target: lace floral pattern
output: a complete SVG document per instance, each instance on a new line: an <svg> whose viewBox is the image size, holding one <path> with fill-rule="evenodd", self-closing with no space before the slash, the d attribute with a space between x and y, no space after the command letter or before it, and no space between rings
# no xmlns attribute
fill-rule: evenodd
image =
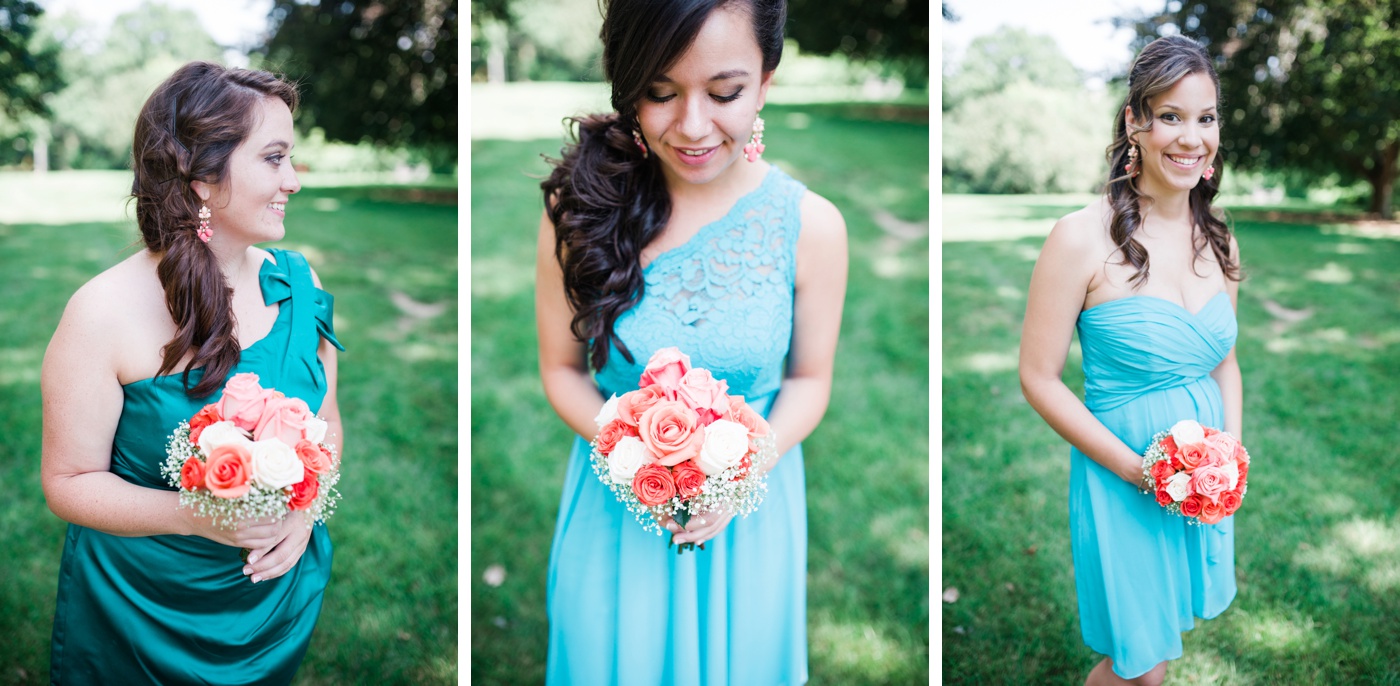
<svg viewBox="0 0 1400 686"><path fill-rule="evenodd" d="M690 356L693 363L728 381L731 393L757 398L777 391L792 332L796 240L800 229L799 203L806 187L772 166L759 187L739 200L722 219L705 226L685 244L659 255L645 270L645 292L641 301L617 320L615 330L635 357L631 364L614 349L606 366L596 377L606 393L621 393L634 388L652 351L674 345Z"/></svg>

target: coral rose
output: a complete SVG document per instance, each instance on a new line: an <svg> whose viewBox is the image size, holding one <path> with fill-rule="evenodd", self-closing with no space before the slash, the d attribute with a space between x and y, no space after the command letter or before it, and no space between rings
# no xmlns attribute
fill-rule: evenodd
<svg viewBox="0 0 1400 686"><path fill-rule="evenodd" d="M319 494L319 478L308 468L305 472L303 479L287 489L290 496L288 506L290 510L306 510L310 508Z"/></svg>
<svg viewBox="0 0 1400 686"><path fill-rule="evenodd" d="M611 453L620 439L626 436L639 437L638 429L618 418L611 421L601 428L596 438L595 444L600 453L607 455Z"/></svg>
<svg viewBox="0 0 1400 686"><path fill-rule="evenodd" d="M1224 518L1225 514L1224 508L1220 503L1209 501L1205 501L1202 506L1199 519L1202 524L1216 524Z"/></svg>
<svg viewBox="0 0 1400 686"><path fill-rule="evenodd" d="M1198 495L1191 495L1180 503L1181 514L1188 517L1196 517L1200 515L1204 503L1209 502Z"/></svg>
<svg viewBox="0 0 1400 686"><path fill-rule="evenodd" d="M688 461L677 464L671 473L678 493L683 500L691 498L700 493L706 478L705 473L692 461Z"/></svg>
<svg viewBox="0 0 1400 686"><path fill-rule="evenodd" d="M231 499L242 497L250 491L251 453L247 444L229 443L217 447L212 450L206 464L205 485L214 496Z"/></svg>
<svg viewBox="0 0 1400 686"><path fill-rule="evenodd" d="M1156 502L1161 506L1166 506L1173 502L1173 498L1164 487L1156 491Z"/></svg>
<svg viewBox="0 0 1400 686"><path fill-rule="evenodd" d="M632 482L633 491L643 506L651 507L664 503L676 495L676 488L670 470L658 464L650 464L639 468Z"/></svg>
<svg viewBox="0 0 1400 686"><path fill-rule="evenodd" d="M254 431L266 405L273 392L263 388L258 383L259 377L252 373L241 373L233 376L226 384L221 398L218 402L218 410L223 419L230 421L243 430Z"/></svg>
<svg viewBox="0 0 1400 686"><path fill-rule="evenodd" d="M332 458L325 450L318 445L308 440L303 440L296 443L295 452L307 471L314 474L321 474L330 471L334 465Z"/></svg>
<svg viewBox="0 0 1400 686"><path fill-rule="evenodd" d="M639 426L640 417L656 403L666 399L665 390L658 384L654 384L629 392L619 398L617 409L618 418L633 427Z"/></svg>
<svg viewBox="0 0 1400 686"><path fill-rule="evenodd" d="M650 408L641 417L639 423L639 436L651 453L656 456L661 465L669 467L694 458L699 455L704 441L704 434L697 414L680 401L661 401Z"/></svg>
<svg viewBox="0 0 1400 686"><path fill-rule="evenodd" d="M729 412L730 403L727 394L727 381L715 379L707 369L693 368L682 377L677 392L677 399L684 403L698 414L703 424L708 424L722 417Z"/></svg>
<svg viewBox="0 0 1400 686"><path fill-rule="evenodd" d="M298 398L270 398L254 432L254 441L278 440L290 447L295 445L306 437L307 421L312 415L306 402Z"/></svg>
<svg viewBox="0 0 1400 686"><path fill-rule="evenodd" d="M691 369L690 358L675 347L668 347L655 352L648 362L640 378L639 386L643 387L655 384L660 385L665 392L668 399L676 400L676 393L681 380Z"/></svg>
<svg viewBox="0 0 1400 686"><path fill-rule="evenodd" d="M1160 483L1171 477L1175 472L1168 460L1160 460L1152 465L1150 473L1154 480Z"/></svg>
<svg viewBox="0 0 1400 686"><path fill-rule="evenodd" d="M181 488L190 491L194 491L204 486L205 472L205 465L198 458L189 457L181 468Z"/></svg>
<svg viewBox="0 0 1400 686"><path fill-rule="evenodd" d="M1172 456L1176 454L1179 449L1173 437L1169 435L1163 438L1160 443L1168 456Z"/></svg>
<svg viewBox="0 0 1400 686"><path fill-rule="evenodd" d="M1192 491L1213 503L1218 503L1219 496L1230 488L1229 479L1225 472L1219 467L1207 466L1201 466L1191 474L1190 485Z"/></svg>
<svg viewBox="0 0 1400 686"><path fill-rule="evenodd" d="M1242 502L1242 495L1237 491L1232 490L1221 494L1219 501L1224 510L1225 516L1233 515L1238 509Z"/></svg>
<svg viewBox="0 0 1400 686"><path fill-rule="evenodd" d="M217 403L211 403L203 408L190 420L189 425L190 432L189 437L190 442L195 445L199 445L199 437L205 428L212 424L223 420L222 416L219 412Z"/></svg>
<svg viewBox="0 0 1400 686"><path fill-rule="evenodd" d="M1194 471L1207 457L1207 452L1205 446L1199 443L1185 444L1180 446L1179 454L1180 460L1184 467L1188 471Z"/></svg>
<svg viewBox="0 0 1400 686"><path fill-rule="evenodd" d="M1185 469L1184 465L1179 458L1179 450L1177 455L1173 455L1170 459L1170 463L1174 470L1181 471Z"/></svg>
<svg viewBox="0 0 1400 686"><path fill-rule="evenodd" d="M751 438L761 437L767 434L769 430L769 425L765 419L749 405L745 402L743 396L730 396L729 420L742 424L747 427Z"/></svg>

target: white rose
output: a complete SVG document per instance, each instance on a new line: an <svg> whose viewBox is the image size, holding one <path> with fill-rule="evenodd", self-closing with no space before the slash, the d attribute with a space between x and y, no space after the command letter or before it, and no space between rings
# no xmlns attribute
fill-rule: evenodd
<svg viewBox="0 0 1400 686"><path fill-rule="evenodd" d="M313 443L318 444L324 442L328 427L328 423L314 415L307 418L304 426L305 438Z"/></svg>
<svg viewBox="0 0 1400 686"><path fill-rule="evenodd" d="M739 463L749 450L748 429L742 424L726 420L716 420L705 427L705 436L700 454L695 460L701 471L708 476L716 474Z"/></svg>
<svg viewBox="0 0 1400 686"><path fill-rule="evenodd" d="M304 477L304 466L293 448L276 439L252 442L250 446L251 458L251 479L269 489L281 489L301 482Z"/></svg>
<svg viewBox="0 0 1400 686"><path fill-rule="evenodd" d="M1231 457L1220 469L1228 477L1229 490L1234 490L1238 484L1239 474L1238 464Z"/></svg>
<svg viewBox="0 0 1400 686"><path fill-rule="evenodd" d="M1205 438L1203 429L1199 423L1190 419L1177 422L1170 430L1171 435L1178 446L1182 446L1190 444L1200 444L1204 442Z"/></svg>
<svg viewBox="0 0 1400 686"><path fill-rule="evenodd" d="M638 471L641 467L653 461L645 445L639 438L631 436L624 436L617 443L613 451L608 457L609 474L615 483L622 484L630 484Z"/></svg>
<svg viewBox="0 0 1400 686"><path fill-rule="evenodd" d="M199 437L198 444L200 449L205 456L209 456L214 448L231 443L252 444L247 432L239 428L231 421L219 421L204 428Z"/></svg>
<svg viewBox="0 0 1400 686"><path fill-rule="evenodd" d="M613 394L608 401L605 402L600 412L595 419L595 422L600 429L618 417L617 407L619 399L617 395Z"/></svg>
<svg viewBox="0 0 1400 686"><path fill-rule="evenodd" d="M1166 490L1175 502L1182 502L1189 494L1190 475L1184 472L1178 472L1166 480Z"/></svg>

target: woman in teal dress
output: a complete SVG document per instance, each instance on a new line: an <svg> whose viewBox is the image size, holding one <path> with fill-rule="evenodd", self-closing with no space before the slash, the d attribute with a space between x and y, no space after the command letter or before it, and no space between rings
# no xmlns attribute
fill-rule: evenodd
<svg viewBox="0 0 1400 686"><path fill-rule="evenodd" d="M785 5L768 0L722 3L711 0L612 0L603 26L604 63L616 112L577 119L578 143L568 148L543 186L546 207L539 234L536 307L542 380L551 405L576 435L568 461L548 573L547 606L550 628L546 681L551 684L795 685L807 681L805 493L801 443L826 410L845 285L845 224L836 208L763 159L761 109L781 52ZM666 538L647 532L589 469L589 445L604 398L636 389L643 367L656 350L674 345L765 415L779 440L780 459L769 465L767 497L753 515L736 519L726 512L692 519L685 528L665 520ZM706 548L677 555L666 541L704 543Z"/></svg>
<svg viewBox="0 0 1400 686"><path fill-rule="evenodd" d="M178 424L218 397L227 377L254 372L262 385L302 399L329 424L327 443L343 441L335 396L337 342L331 328L332 301L301 254L253 247L283 238L286 202L300 187L290 161L297 90L270 74L195 62L180 68L149 97L137 121L133 151L133 203L145 248L89 281L71 298L45 356L42 378L44 428L42 478L49 509L70 523L63 549L51 651L51 682L58 684L284 684L290 682L308 646L330 574L332 547L323 524L310 529L299 511L279 521L253 520L230 532L178 504L178 494L159 472L168 438Z"/></svg>
<svg viewBox="0 0 1400 686"><path fill-rule="evenodd" d="M1194 627L1194 617L1213 618L1227 609L1236 592L1233 563L1233 516L1212 525L1196 526L1160 507L1153 496L1140 493L1142 457L1153 435L1186 418L1241 436L1242 387L1235 351L1239 250L1229 230L1210 207L1220 182L1218 80L1206 51L1188 38L1173 37L1156 40L1137 57L1129 73L1129 95L1115 116L1115 140L1107 150L1112 173L1104 198L1058 221L1047 239L1032 276L1021 345L1021 378L1026 399L1071 446L1069 508L1074 575L1084 642L1105 658L1090 671L1085 684L1161 684L1168 661L1183 656L1181 633ZM1085 378L1085 401L1081 403L1060 377L1075 329L1079 334Z"/></svg>

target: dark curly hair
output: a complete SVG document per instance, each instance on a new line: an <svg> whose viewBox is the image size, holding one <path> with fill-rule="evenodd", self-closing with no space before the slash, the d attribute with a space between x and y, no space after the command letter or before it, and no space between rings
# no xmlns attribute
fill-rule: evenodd
<svg viewBox="0 0 1400 686"><path fill-rule="evenodd" d="M1113 143L1105 150L1111 172L1106 192L1111 208L1110 237L1123 255L1122 264L1130 264L1137 270L1129 282L1135 286L1149 278L1150 260L1146 249L1132 236L1142 225L1141 199L1147 196L1138 187L1132 175L1122 173L1128 163L1132 135L1152 130L1153 120L1149 100L1171 89L1182 79L1191 74L1207 74L1213 82L1218 103L1220 99L1220 82L1207 51L1192 39L1182 36L1172 36L1155 40L1142 50L1129 70L1128 95L1115 114ZM1217 194L1223 171L1219 166L1211 179L1202 178L1190 192L1189 201L1194 223L1200 230L1199 237L1193 240L1197 257L1209 246L1227 279L1241 281L1240 267L1230 254L1230 230L1224 221L1212 212L1211 202ZM1128 127L1124 114L1129 106L1138 121L1147 122L1142 126Z"/></svg>
<svg viewBox="0 0 1400 686"><path fill-rule="evenodd" d="M218 184L226 178L231 154L250 134L258 115L258 103L266 98L277 98L295 111L299 99L296 86L266 71L227 68L209 62L191 62L178 69L150 95L136 121L132 152L133 182L131 196L135 203L136 219L146 248L160 257L157 273L165 294L166 304L178 331L161 350L163 361L157 376L171 372L190 351L194 352L181 377L189 397L204 397L219 388L240 357L231 291L212 251L196 235L200 200L190 182ZM203 377L192 389L188 383L191 369L203 367Z"/></svg>
<svg viewBox="0 0 1400 686"><path fill-rule="evenodd" d="M574 312L570 328L579 341L591 341L590 361L595 370L605 366L612 344L630 363L634 357L614 331L615 320L642 298L644 280L640 260L640 251L658 235L670 218L671 202L658 161L644 157L631 132L639 129L636 105L654 81L682 57L712 12L728 5L742 6L751 18L755 37L763 57L763 73L775 70L782 55L786 0L612 0L605 3L602 32L604 74L611 83L614 112L567 119L575 141L567 147L542 185L547 213L556 230L556 257L561 265L567 299Z"/></svg>

